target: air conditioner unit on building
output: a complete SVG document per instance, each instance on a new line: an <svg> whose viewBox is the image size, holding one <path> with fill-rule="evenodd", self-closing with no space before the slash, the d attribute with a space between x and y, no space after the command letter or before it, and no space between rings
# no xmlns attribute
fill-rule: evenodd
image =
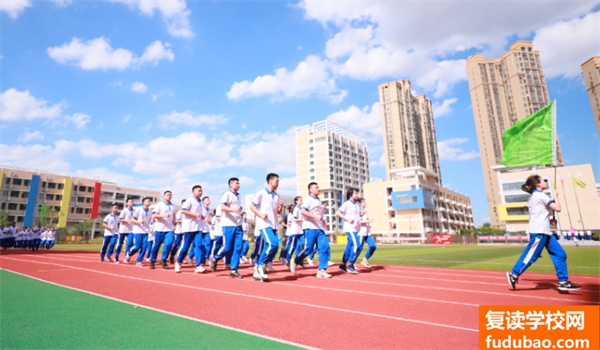
<svg viewBox="0 0 600 350"><path fill-rule="evenodd" d="M75 194L78 195L79 195L79 191L75 191Z"/></svg>
<svg viewBox="0 0 600 350"><path fill-rule="evenodd" d="M78 206L78 202L75 202L74 205L77 206Z"/></svg>
<svg viewBox="0 0 600 350"><path fill-rule="evenodd" d="M10 172L10 176L13 177L15 176L15 172Z"/></svg>
<svg viewBox="0 0 600 350"><path fill-rule="evenodd" d="M46 181L50 181L50 176L46 176Z"/></svg>
<svg viewBox="0 0 600 350"><path fill-rule="evenodd" d="M11 197L7 197L7 202L10 202L11 201Z"/></svg>
<svg viewBox="0 0 600 350"><path fill-rule="evenodd" d="M44 198L43 203L46 204L47 202L46 198L45 200Z"/></svg>
<svg viewBox="0 0 600 350"><path fill-rule="evenodd" d="M76 183L79 184L82 182L79 180L78 179Z"/></svg>
<svg viewBox="0 0 600 350"><path fill-rule="evenodd" d="M13 187L13 184L9 184L8 187L10 189L14 188Z"/></svg>

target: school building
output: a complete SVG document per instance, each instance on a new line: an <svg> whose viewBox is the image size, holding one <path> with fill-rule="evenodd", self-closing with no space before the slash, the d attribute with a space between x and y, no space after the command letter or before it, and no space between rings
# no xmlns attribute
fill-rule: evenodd
<svg viewBox="0 0 600 350"><path fill-rule="evenodd" d="M600 199L591 164L565 166L556 168L556 180L555 176L555 168L549 167L527 167L516 169L506 167L502 165L491 167L495 172L499 185L499 192L496 199L500 204L493 208L507 231L523 231L527 229L529 217L527 201L530 195L521 190L521 185L525 183L527 177L533 174L539 174L551 186L545 192L548 197L553 198L554 189L552 185L556 185L562 210L557 216L558 224L556 230L569 230L570 226L578 230L595 230L600 229Z"/></svg>
<svg viewBox="0 0 600 350"><path fill-rule="evenodd" d="M120 209L124 209L127 198L132 198L135 204L139 204L144 197L151 197L153 203L157 203L161 198L160 192L121 187L115 181L96 178L90 178L23 168L9 165L0 165L0 210L9 212L8 220L16 222L18 226L25 227L36 226L42 213L43 206L45 206L45 216L53 215L59 228L89 219L106 216L110 211L110 203L117 203Z"/></svg>

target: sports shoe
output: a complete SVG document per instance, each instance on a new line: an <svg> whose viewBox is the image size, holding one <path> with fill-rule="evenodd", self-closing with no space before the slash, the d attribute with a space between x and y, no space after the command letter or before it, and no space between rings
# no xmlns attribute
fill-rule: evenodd
<svg viewBox="0 0 600 350"><path fill-rule="evenodd" d="M311 265L311 267L315 265L314 264L313 260L310 259L310 257L308 260L307 258L307 261L310 267Z"/></svg>
<svg viewBox="0 0 600 350"><path fill-rule="evenodd" d="M210 267L213 272L216 272L217 270L217 260L215 259L213 259L210 264Z"/></svg>
<svg viewBox="0 0 600 350"><path fill-rule="evenodd" d="M113 262L112 258L109 256L106 257L106 258L109 262Z"/></svg>
<svg viewBox="0 0 600 350"><path fill-rule="evenodd" d="M234 278L243 279L243 276L238 273L237 270L232 270L230 273L230 278Z"/></svg>
<svg viewBox="0 0 600 350"><path fill-rule="evenodd" d="M259 272L257 267L255 266L254 265L254 269L253 278L254 280L262 282L263 281L261 276Z"/></svg>
<svg viewBox="0 0 600 350"><path fill-rule="evenodd" d="M127 255L125 257L124 263L130 264L131 262L130 257L131 256Z"/></svg>
<svg viewBox="0 0 600 350"><path fill-rule="evenodd" d="M328 262L328 266L332 266L336 264L335 263L330 261Z"/></svg>
<svg viewBox="0 0 600 350"><path fill-rule="evenodd" d="M348 265L347 269L347 273L348 272L352 274L358 274L359 272L355 269L354 265Z"/></svg>
<svg viewBox="0 0 600 350"><path fill-rule="evenodd" d="M263 264L259 266L258 271L263 281L266 280L268 280L268 275L266 270L266 266L267 265Z"/></svg>
<svg viewBox="0 0 600 350"><path fill-rule="evenodd" d="M306 269L306 266L304 265L304 261L301 261L301 262L296 265L299 265L300 266L304 269Z"/></svg>
<svg viewBox="0 0 600 350"><path fill-rule="evenodd" d="M104 257L100 257L100 262L104 262Z"/></svg>
<svg viewBox="0 0 600 350"><path fill-rule="evenodd" d="M251 265L255 265L253 264L255 263L252 258L249 259L249 264Z"/></svg>
<svg viewBox="0 0 600 350"><path fill-rule="evenodd" d="M113 263L117 264L120 264L119 259L117 258L115 258L115 262Z"/></svg>
<svg viewBox="0 0 600 350"><path fill-rule="evenodd" d="M372 268L371 267L367 259L365 258L364 258L361 263L364 266L368 268Z"/></svg>
<svg viewBox="0 0 600 350"><path fill-rule="evenodd" d="M230 269L231 267L231 265L229 264L224 264L224 269Z"/></svg>
<svg viewBox="0 0 600 350"><path fill-rule="evenodd" d="M160 262L161 266L165 269L169 269L168 265L167 264L165 259L161 259Z"/></svg>
<svg viewBox="0 0 600 350"><path fill-rule="evenodd" d="M294 274L295 276L296 272L296 264L294 260L292 260L289 265L289 268L293 275Z"/></svg>
<svg viewBox="0 0 600 350"><path fill-rule="evenodd" d="M316 276L318 278L330 278L333 276L329 274L324 270L319 270Z"/></svg>
<svg viewBox="0 0 600 350"><path fill-rule="evenodd" d="M170 263L173 264L174 264L174 256L171 256L170 259Z"/></svg>
<svg viewBox="0 0 600 350"><path fill-rule="evenodd" d="M193 262L193 258L189 258L191 259L187 259L189 260L187 261L189 266L193 266L194 265Z"/></svg>
<svg viewBox="0 0 600 350"><path fill-rule="evenodd" d="M198 265L194 271L194 273L202 273L206 271L206 269L200 265Z"/></svg>
<svg viewBox="0 0 600 350"><path fill-rule="evenodd" d="M176 273L180 273L181 271L181 264L178 262L176 262L175 265L175 271Z"/></svg>
<svg viewBox="0 0 600 350"><path fill-rule="evenodd" d="M151 269L155 269L155 263L154 261L150 261L150 263L149 268Z"/></svg>
<svg viewBox="0 0 600 350"><path fill-rule="evenodd" d="M280 260L282 264L287 266L287 263L285 258L283 257L282 257L278 260Z"/></svg>
<svg viewBox="0 0 600 350"><path fill-rule="evenodd" d="M340 264L338 267L339 269L345 273L348 273L348 271L345 264Z"/></svg>
<svg viewBox="0 0 600 350"><path fill-rule="evenodd" d="M581 286L575 285L570 282L571 281L568 281L564 282L559 282L558 286L558 290L565 291L575 290L579 290L583 287Z"/></svg>
<svg viewBox="0 0 600 350"><path fill-rule="evenodd" d="M266 266L269 271L275 271L274 267L273 267L271 262L269 262Z"/></svg>
<svg viewBox="0 0 600 350"><path fill-rule="evenodd" d="M147 258L146 257L145 262L149 262L150 260L151 259Z"/></svg>
<svg viewBox="0 0 600 350"><path fill-rule="evenodd" d="M518 277L513 275L511 272L506 272L506 274L507 280L511 288L511 289L515 290L516 288L516 284L518 281Z"/></svg>
<svg viewBox="0 0 600 350"><path fill-rule="evenodd" d="M143 267L144 266L142 262L137 262L135 266L138 267Z"/></svg>

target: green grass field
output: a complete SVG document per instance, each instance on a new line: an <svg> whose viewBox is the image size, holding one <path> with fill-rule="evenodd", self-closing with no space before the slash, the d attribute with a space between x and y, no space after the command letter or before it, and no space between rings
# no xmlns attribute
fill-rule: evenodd
<svg viewBox="0 0 600 350"><path fill-rule="evenodd" d="M377 264L446 267L472 269L497 270L510 270L523 251L523 246L476 246L472 245L462 246L453 245L447 246L425 246L379 245L370 262ZM600 276L600 249L591 247L565 247L568 256L567 261L569 273L574 274ZM554 273L554 267L548 253L544 252L543 257L531 266L527 271L536 272ZM100 250L100 245L65 244L54 246L59 249L71 249ZM332 245L332 261L341 261L342 256L345 246L339 245ZM365 253L364 249L361 258Z"/></svg>
<svg viewBox="0 0 600 350"><path fill-rule="evenodd" d="M0 349L267 349L291 349L296 347L274 341L144 308L61 287L2 270L0 272Z"/></svg>

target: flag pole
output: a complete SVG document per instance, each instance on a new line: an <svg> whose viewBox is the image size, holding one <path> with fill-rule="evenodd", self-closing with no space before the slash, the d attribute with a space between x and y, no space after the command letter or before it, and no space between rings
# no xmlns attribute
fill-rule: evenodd
<svg viewBox="0 0 600 350"><path fill-rule="evenodd" d="M574 189L574 193L575 195L576 201L578 208L580 218L582 226L582 229L585 230L585 228L579 203L577 194L576 192L575 183L576 182L572 181Z"/></svg>
<svg viewBox="0 0 600 350"><path fill-rule="evenodd" d="M561 182L563 190L563 195L565 199L565 205L566 207L569 220L569 224L570 228L572 227L572 223L567 199L565 189L564 180L561 174Z"/></svg>

